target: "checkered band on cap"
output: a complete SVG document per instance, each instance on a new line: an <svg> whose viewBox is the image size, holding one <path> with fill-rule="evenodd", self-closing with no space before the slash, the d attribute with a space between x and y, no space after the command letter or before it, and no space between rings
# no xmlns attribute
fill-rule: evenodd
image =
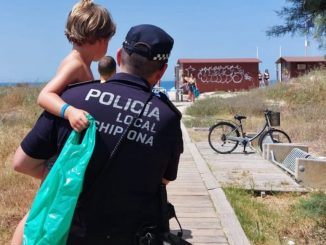
<svg viewBox="0 0 326 245"><path fill-rule="evenodd" d="M169 56L169 54L155 54L157 55L153 57L153 60L168 60Z"/></svg>

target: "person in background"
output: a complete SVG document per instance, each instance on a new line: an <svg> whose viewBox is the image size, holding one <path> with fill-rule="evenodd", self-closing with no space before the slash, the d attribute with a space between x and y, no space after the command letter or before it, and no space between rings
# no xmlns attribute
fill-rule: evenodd
<svg viewBox="0 0 326 245"><path fill-rule="evenodd" d="M191 73L190 77L187 77L188 85L189 89L188 96L188 101L195 102L195 98L194 91L197 87L196 83L196 79Z"/></svg>
<svg viewBox="0 0 326 245"><path fill-rule="evenodd" d="M270 77L268 69L265 69L264 76L263 74L264 82L265 86L268 86L269 85L269 81Z"/></svg>
<svg viewBox="0 0 326 245"><path fill-rule="evenodd" d="M188 96L189 90L188 82L185 78L185 74L182 74L181 79L182 77L181 82L182 83L181 86L179 88L181 91L181 96L183 96L183 94L187 94Z"/></svg>
<svg viewBox="0 0 326 245"><path fill-rule="evenodd" d="M190 82L190 78L191 80L190 76L188 76L184 75L183 79L185 84L186 84L187 88L187 96L188 94L187 99L187 101L190 102L192 101L193 94L191 89Z"/></svg>
<svg viewBox="0 0 326 245"><path fill-rule="evenodd" d="M264 87L264 84L263 77L260 71L259 70L258 77L259 83L259 87Z"/></svg>
<svg viewBox="0 0 326 245"><path fill-rule="evenodd" d="M100 75L100 81L101 83L105 83L108 79L116 73L116 62L113 57L109 56L105 56L101 58L98 63L98 71Z"/></svg>
<svg viewBox="0 0 326 245"><path fill-rule="evenodd" d="M120 72L112 76L109 83L85 83L69 88L63 92L62 99L73 106L89 112L94 118L97 124L96 144L85 174L82 193L77 204L71 226L67 245L103 245L112 244L133 245L138 231L146 225L161 227L161 186L176 179L180 155L183 151L183 142L180 121L182 116L178 110L164 94L155 94L151 92L154 85L161 79L167 68L168 59L173 46L174 40L170 35L157 26L145 24L132 27L127 34L123 46L117 53L117 62ZM41 115L32 129L23 140L14 157L13 166L16 171L32 176L39 176L44 172L46 159L59 152L72 129L68 121L45 111ZM110 160L110 154L118 146L114 158ZM139 117L133 124L128 120ZM109 168L104 171L106 164L110 164Z"/></svg>
<svg viewBox="0 0 326 245"><path fill-rule="evenodd" d="M288 82L290 78L289 70L285 67L284 67L282 71L282 81L280 82Z"/></svg>
<svg viewBox="0 0 326 245"><path fill-rule="evenodd" d="M104 56L107 51L108 43L111 38L115 33L116 27L107 9L88 0L82 0L74 5L67 18L65 34L67 38L72 44L72 49L68 55L64 58L59 67L56 74L42 90L39 95L38 100L39 105L52 114L69 120L71 126L75 131L80 131L87 127L88 122L85 116L87 112L83 110L65 103L59 96L69 85L94 79L90 67L92 61L97 61ZM27 213L24 218L20 221L14 233L11 245L22 245L23 229L27 217ZM43 170L34 175L31 171L30 173L34 177L44 180L55 159L52 159Z"/></svg>

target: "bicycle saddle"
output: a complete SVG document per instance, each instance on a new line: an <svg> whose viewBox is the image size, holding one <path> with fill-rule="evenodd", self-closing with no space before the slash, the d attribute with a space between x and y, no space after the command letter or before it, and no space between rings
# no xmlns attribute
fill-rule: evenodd
<svg viewBox="0 0 326 245"><path fill-rule="evenodd" d="M239 120L245 119L248 117L241 115L236 115L235 114L234 119Z"/></svg>

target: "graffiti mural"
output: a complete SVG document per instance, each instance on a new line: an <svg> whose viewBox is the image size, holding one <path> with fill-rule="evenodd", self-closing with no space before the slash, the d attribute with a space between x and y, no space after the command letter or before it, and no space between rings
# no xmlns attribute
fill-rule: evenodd
<svg viewBox="0 0 326 245"><path fill-rule="evenodd" d="M190 65L190 66L184 69L185 71L185 75L188 76L189 76L195 71L197 70L194 68Z"/></svg>
<svg viewBox="0 0 326 245"><path fill-rule="evenodd" d="M219 66L215 66L203 67L198 70L197 77L198 80L204 83L214 83L227 84L231 83L238 84L247 81L253 81L253 77L249 74L251 73L246 73L243 68L239 65L217 65ZM191 66L188 67L184 69L187 76L188 75L192 74L197 70Z"/></svg>

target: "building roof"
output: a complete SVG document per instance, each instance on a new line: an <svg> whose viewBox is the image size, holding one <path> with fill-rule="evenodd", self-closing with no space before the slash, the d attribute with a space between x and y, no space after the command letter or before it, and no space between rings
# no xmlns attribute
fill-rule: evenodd
<svg viewBox="0 0 326 245"><path fill-rule="evenodd" d="M304 63L311 62L326 62L326 60L324 56L298 56L294 57L281 57L274 63L281 63L285 61L286 62L306 62Z"/></svg>
<svg viewBox="0 0 326 245"><path fill-rule="evenodd" d="M186 63L258 63L262 62L258 59L256 58L222 58L220 59L178 59L177 63L179 64Z"/></svg>

